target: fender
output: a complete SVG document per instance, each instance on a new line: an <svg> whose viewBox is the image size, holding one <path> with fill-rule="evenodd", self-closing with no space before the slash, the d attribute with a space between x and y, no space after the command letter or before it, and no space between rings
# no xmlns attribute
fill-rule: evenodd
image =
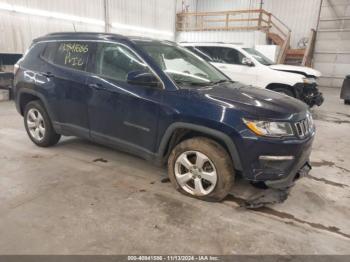
<svg viewBox="0 0 350 262"><path fill-rule="evenodd" d="M300 99L300 88L297 88L296 85L292 85L280 83L274 83L276 82L272 83L271 83L266 86L265 89L274 91L275 88L286 88L293 92L295 96L295 98Z"/></svg>
<svg viewBox="0 0 350 262"><path fill-rule="evenodd" d="M20 104L21 95L24 94L29 94L38 97L44 105L45 108L51 120L53 121L56 119L57 119L54 114L50 108L48 103L43 94L32 89L30 89L22 87L17 91L15 96L16 104L16 108L18 112L19 112L22 116L24 112L21 111Z"/></svg>
<svg viewBox="0 0 350 262"><path fill-rule="evenodd" d="M175 122L168 127L163 136L159 147L157 155L159 156L163 156L165 152L168 143L171 137L175 130L180 128L184 128L203 133L209 135L218 139L224 143L228 149L234 166L238 171L243 171L239 155L236 147L234 143L230 137L224 133L220 131L206 127L189 123L181 122Z"/></svg>

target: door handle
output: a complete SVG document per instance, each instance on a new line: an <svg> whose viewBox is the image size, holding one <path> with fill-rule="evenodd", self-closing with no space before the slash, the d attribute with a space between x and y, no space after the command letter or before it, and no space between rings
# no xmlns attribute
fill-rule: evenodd
<svg viewBox="0 0 350 262"><path fill-rule="evenodd" d="M51 78L55 76L50 72L45 72L47 73L43 73L42 75L48 78Z"/></svg>
<svg viewBox="0 0 350 262"><path fill-rule="evenodd" d="M106 88L102 87L104 86L98 83L94 83L92 84L88 84L89 87L95 89L100 89L98 90L104 89Z"/></svg>
<svg viewBox="0 0 350 262"><path fill-rule="evenodd" d="M226 69L228 67L224 66L219 66L220 69Z"/></svg>

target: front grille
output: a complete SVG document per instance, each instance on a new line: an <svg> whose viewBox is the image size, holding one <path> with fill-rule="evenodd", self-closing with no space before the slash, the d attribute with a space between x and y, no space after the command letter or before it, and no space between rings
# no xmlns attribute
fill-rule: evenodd
<svg viewBox="0 0 350 262"><path fill-rule="evenodd" d="M306 118L302 120L295 123L295 126L297 134L300 138L303 138L307 136L312 132L314 127L313 126L312 119L311 121L310 117L306 117Z"/></svg>

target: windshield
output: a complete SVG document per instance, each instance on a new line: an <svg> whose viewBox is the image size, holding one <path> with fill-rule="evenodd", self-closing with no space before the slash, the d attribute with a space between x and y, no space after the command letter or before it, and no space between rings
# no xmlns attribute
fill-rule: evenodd
<svg viewBox="0 0 350 262"><path fill-rule="evenodd" d="M180 86L197 85L208 85L220 82L229 81L229 79L204 60L198 57L183 47L166 43L158 42L144 42L140 41L138 44L143 47L146 52L151 56L160 68Z"/></svg>
<svg viewBox="0 0 350 262"><path fill-rule="evenodd" d="M257 49L251 48L243 48L243 50L244 50L250 54L260 63L264 65L271 65L275 64L274 62L256 50Z"/></svg>

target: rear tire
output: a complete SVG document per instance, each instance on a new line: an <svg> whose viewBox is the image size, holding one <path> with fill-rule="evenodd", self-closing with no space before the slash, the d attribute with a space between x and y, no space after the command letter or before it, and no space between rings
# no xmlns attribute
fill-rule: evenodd
<svg viewBox="0 0 350 262"><path fill-rule="evenodd" d="M180 192L188 196L207 201L220 201L226 197L232 188L234 181L234 170L231 158L225 149L219 144L213 140L203 137L198 137L183 141L174 147L168 159L168 171L169 177L174 187Z"/></svg>
<svg viewBox="0 0 350 262"><path fill-rule="evenodd" d="M350 105L350 100L344 100L344 104L346 105Z"/></svg>
<svg viewBox="0 0 350 262"><path fill-rule="evenodd" d="M61 136L54 131L51 121L41 101L36 100L30 102L25 106L24 117L24 122L25 128L29 137L32 141L32 142L41 147L48 147L57 144Z"/></svg>

